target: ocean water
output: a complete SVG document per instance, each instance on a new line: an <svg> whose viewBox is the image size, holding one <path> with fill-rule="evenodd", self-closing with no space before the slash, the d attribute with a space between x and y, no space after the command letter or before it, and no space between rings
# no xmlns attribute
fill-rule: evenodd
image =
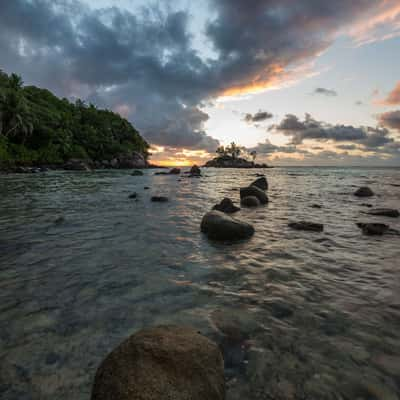
<svg viewBox="0 0 400 400"><path fill-rule="evenodd" d="M232 244L211 242L199 232L201 217L226 195L238 203L238 188L255 180L255 170L204 170L201 179L172 176L154 176L154 170L145 171L143 177L132 177L128 171L58 172L30 175L0 175L0 398L5 400L52 399L88 400L95 371L102 359L127 336L144 327L161 324L183 324L193 326L220 344L224 354L228 400L251 399L293 399L400 400L400 236L390 235L375 237L362 236L355 222L383 221L400 230L400 219L367 216L364 202L379 207L400 208L400 169L312 168L276 168L265 170L270 185L268 205L253 209L243 209L235 216L255 225L256 234L249 240ZM323 223L326 231L319 233L294 231L287 227L288 222L303 219ZM368 199L357 199L351 194L360 185L369 185L378 195ZM150 195L167 195L169 203L150 203ZM127 197L133 192L138 192L138 202Z"/></svg>

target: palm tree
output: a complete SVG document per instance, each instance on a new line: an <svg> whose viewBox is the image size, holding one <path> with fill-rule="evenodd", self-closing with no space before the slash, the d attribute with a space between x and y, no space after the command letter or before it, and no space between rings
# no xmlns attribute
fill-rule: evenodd
<svg viewBox="0 0 400 400"><path fill-rule="evenodd" d="M23 84L23 82L22 78L18 75L14 73L13 72L9 78L9 87L13 90L18 91L22 88Z"/></svg>

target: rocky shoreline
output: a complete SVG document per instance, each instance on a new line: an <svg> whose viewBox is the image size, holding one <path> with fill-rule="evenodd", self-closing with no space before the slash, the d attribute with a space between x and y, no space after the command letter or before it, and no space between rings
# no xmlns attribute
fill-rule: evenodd
<svg viewBox="0 0 400 400"><path fill-rule="evenodd" d="M109 160L96 161L83 159L71 159L62 164L47 164L27 165L0 165L0 173L37 173L46 172L52 170L85 171L88 171L102 169L147 169L164 168L166 167L154 165L148 162L146 158L142 153L134 152L129 155L121 155Z"/></svg>

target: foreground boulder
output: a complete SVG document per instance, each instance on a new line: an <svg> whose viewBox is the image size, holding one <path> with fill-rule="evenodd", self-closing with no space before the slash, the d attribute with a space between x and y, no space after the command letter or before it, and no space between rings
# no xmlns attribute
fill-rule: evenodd
<svg viewBox="0 0 400 400"><path fill-rule="evenodd" d="M66 170L77 171L90 171L91 169L86 161L78 159L71 159L66 164L65 163L63 168Z"/></svg>
<svg viewBox="0 0 400 400"><path fill-rule="evenodd" d="M241 200L244 198L249 196L253 196L257 198L261 204L265 204L268 202L268 198L264 191L259 188L255 186L248 186L250 187L241 188L240 191L240 196Z"/></svg>
<svg viewBox="0 0 400 400"><path fill-rule="evenodd" d="M354 195L358 197L369 197L374 196L374 192L368 187L360 187L359 190L358 188L354 194Z"/></svg>
<svg viewBox="0 0 400 400"><path fill-rule="evenodd" d="M131 336L108 355L97 370L92 391L91 400L223 400L225 396L225 386L222 354L217 345L191 328L172 326L161 326L143 330Z"/></svg>
<svg viewBox="0 0 400 400"><path fill-rule="evenodd" d="M395 209L379 208L375 209L373 209L367 212L367 214L377 216L383 216L395 218L399 217L400 215L399 211Z"/></svg>
<svg viewBox="0 0 400 400"><path fill-rule="evenodd" d="M168 197L162 196L152 196L151 199L152 202L168 202Z"/></svg>
<svg viewBox="0 0 400 400"><path fill-rule="evenodd" d="M322 232L324 228L322 224L305 221L300 221L298 222L293 222L288 224L289 227L296 230L300 230L318 232Z"/></svg>
<svg viewBox="0 0 400 400"><path fill-rule="evenodd" d="M214 210L215 211L208 212L203 218L201 224L201 231L207 235L210 239L221 240L237 240L249 238L254 234L254 228L250 224L231 217L222 212Z"/></svg>
<svg viewBox="0 0 400 400"><path fill-rule="evenodd" d="M199 177L201 176L201 172L200 168L196 165L193 165L190 170L189 172L189 176L192 177Z"/></svg>
<svg viewBox="0 0 400 400"><path fill-rule="evenodd" d="M257 197L253 196L248 196L241 199L241 204L246 207L256 207L260 205L260 202Z"/></svg>
<svg viewBox="0 0 400 400"><path fill-rule="evenodd" d="M230 214L230 213L234 213L240 210L240 208L234 205L231 199L227 198L224 198L220 203L215 205L213 208L213 210L215 210Z"/></svg>
<svg viewBox="0 0 400 400"><path fill-rule="evenodd" d="M267 180L265 176L264 176L255 180L250 186L255 186L262 190L267 190L268 188L268 184Z"/></svg>
<svg viewBox="0 0 400 400"><path fill-rule="evenodd" d="M382 235L387 232L388 232L390 227L388 225L381 223L357 223L356 225L361 229L364 234L369 235Z"/></svg>

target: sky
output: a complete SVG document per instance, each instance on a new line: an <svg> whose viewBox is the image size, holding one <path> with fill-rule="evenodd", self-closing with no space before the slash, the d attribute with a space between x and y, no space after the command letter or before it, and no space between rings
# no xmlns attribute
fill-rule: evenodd
<svg viewBox="0 0 400 400"><path fill-rule="evenodd" d="M99 107L111 109L129 120L152 146L152 162L165 165L201 164L215 156L216 147L234 142L244 147L244 152L257 151L257 161L277 165L365 165L400 166L400 0L338 0L331 2L316 0L178 0L172 1L116 0L0 0L0 70L21 74L26 83L48 88L58 95L72 100L80 98Z"/></svg>

